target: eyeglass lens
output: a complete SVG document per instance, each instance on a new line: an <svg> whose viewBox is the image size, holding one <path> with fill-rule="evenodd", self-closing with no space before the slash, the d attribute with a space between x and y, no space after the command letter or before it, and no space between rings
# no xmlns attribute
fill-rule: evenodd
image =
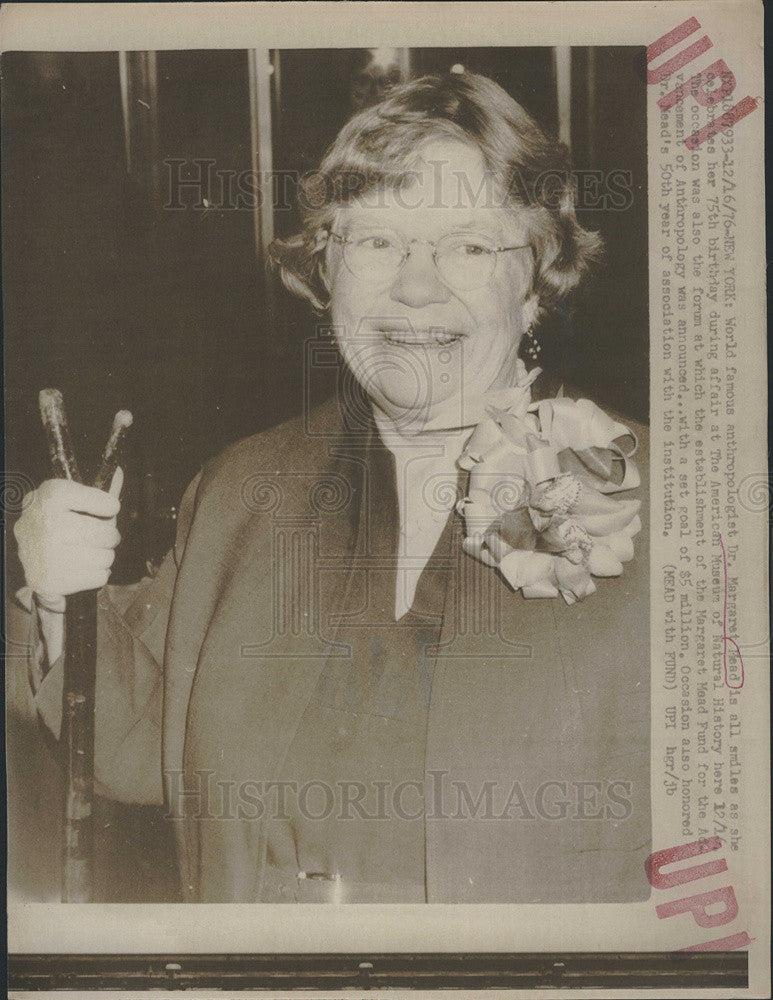
<svg viewBox="0 0 773 1000"><path fill-rule="evenodd" d="M466 234L448 234L435 244L434 259L441 277L450 287L458 289L469 289L487 284L493 274L496 263L496 252L483 238ZM344 245L344 259L348 268L356 277L373 284L387 283L397 275L412 247L395 233L380 231L354 234Z"/></svg>

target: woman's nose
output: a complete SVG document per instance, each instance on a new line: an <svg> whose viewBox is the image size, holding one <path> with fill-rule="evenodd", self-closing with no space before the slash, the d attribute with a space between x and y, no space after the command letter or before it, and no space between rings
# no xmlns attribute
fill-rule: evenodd
<svg viewBox="0 0 773 1000"><path fill-rule="evenodd" d="M391 299L413 308L419 308L434 303L450 301L451 293L439 276L430 247L414 244L396 277L390 293Z"/></svg>

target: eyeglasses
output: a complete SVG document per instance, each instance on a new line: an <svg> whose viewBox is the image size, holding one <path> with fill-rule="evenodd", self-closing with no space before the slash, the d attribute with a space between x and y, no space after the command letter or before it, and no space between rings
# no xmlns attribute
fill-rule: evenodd
<svg viewBox="0 0 773 1000"><path fill-rule="evenodd" d="M327 234L342 246L344 263L353 276L372 284L387 284L396 277L410 254L412 245L418 243L432 247L433 260L443 282L453 290L469 290L486 286L495 272L498 254L523 249L530 249L530 244L500 247L493 245L489 239L478 234L462 233L449 233L436 242L417 239L409 240L390 229L358 230L353 236L345 237L331 231Z"/></svg>

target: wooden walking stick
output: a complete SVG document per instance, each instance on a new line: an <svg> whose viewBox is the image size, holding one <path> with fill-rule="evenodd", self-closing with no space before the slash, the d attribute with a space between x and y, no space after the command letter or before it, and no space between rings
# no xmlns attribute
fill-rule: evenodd
<svg viewBox="0 0 773 1000"><path fill-rule="evenodd" d="M97 612L96 591L86 591L66 597L63 703L61 743L64 748L65 781L62 902L90 902L92 880L93 832L94 732ZM52 470L55 477L82 482L73 450L61 391L45 388L39 395L41 417L48 441ZM94 484L97 488L107 489L117 466L119 444L124 433L133 422L129 411L120 411L115 417L112 429Z"/></svg>

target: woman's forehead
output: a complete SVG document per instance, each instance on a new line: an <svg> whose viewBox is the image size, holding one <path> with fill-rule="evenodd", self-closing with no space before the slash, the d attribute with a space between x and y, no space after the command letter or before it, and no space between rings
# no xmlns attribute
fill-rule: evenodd
<svg viewBox="0 0 773 1000"><path fill-rule="evenodd" d="M471 145L452 141L431 141L422 146L415 157L406 165L405 180L399 187L378 186L364 193L341 210L339 222L345 224L377 224L407 230L419 227L423 233L439 232L458 227L478 227L499 232L513 227L512 212L506 211L504 196L478 149Z"/></svg>

